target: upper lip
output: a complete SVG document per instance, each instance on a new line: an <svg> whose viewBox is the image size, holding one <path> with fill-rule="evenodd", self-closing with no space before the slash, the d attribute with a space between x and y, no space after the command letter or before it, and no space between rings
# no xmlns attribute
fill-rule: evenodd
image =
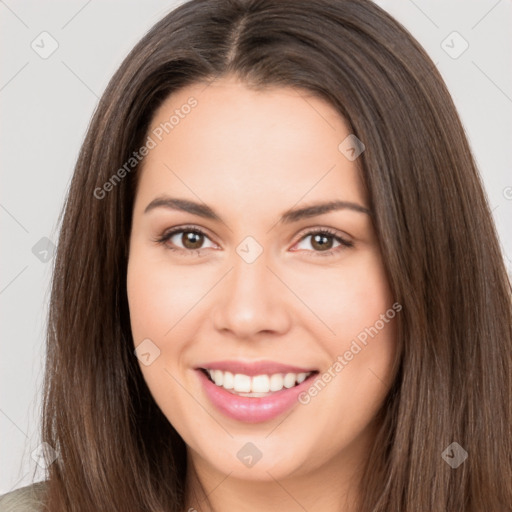
<svg viewBox="0 0 512 512"><path fill-rule="evenodd" d="M230 372L234 374L242 374L250 376L254 376L266 374L269 375L280 373L309 373L317 370L310 368L306 368L292 365L282 364L277 362L265 360L252 362L228 360L205 363L199 366L198 369L220 370Z"/></svg>

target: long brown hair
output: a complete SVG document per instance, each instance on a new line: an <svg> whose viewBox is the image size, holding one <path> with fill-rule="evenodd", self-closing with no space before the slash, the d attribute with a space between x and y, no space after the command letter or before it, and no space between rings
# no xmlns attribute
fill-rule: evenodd
<svg viewBox="0 0 512 512"><path fill-rule="evenodd" d="M360 510L366 512L429 511L502 512L512 510L512 334L511 291L492 219L475 162L449 92L434 64L413 37L392 17L368 0L193 0L181 5L158 22L131 51L111 80L96 109L79 156L65 206L55 264L48 326L42 436L60 455L49 467L46 502L50 511L182 511L185 505L186 445L150 396L133 351L126 290L128 245L138 165L111 186L107 194L96 194L144 143L153 113L169 94L187 85L234 74L249 86L263 90L269 86L297 87L330 102L367 148L359 159L393 296L404 308L397 319L399 350L394 383L380 414L381 426L364 474ZM455 441L469 454L466 460L454 469L441 455Z"/></svg>

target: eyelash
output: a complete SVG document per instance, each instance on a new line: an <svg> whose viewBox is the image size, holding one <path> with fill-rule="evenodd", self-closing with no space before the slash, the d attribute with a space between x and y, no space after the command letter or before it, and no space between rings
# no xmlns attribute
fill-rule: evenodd
<svg viewBox="0 0 512 512"><path fill-rule="evenodd" d="M308 231L296 242L298 243L309 236L319 235L324 235L333 238L340 243L340 246L324 251L307 251L312 253L316 256L325 257L333 256L341 250L348 248L353 247L353 242L346 240L338 235L336 232L328 228L320 228L322 229ZM184 253L187 256L191 256L195 254L199 257L202 249L185 249L174 247L167 245L167 241L173 236L178 233L190 232L208 237L208 235L198 228L191 226L183 226L178 228L174 228L166 232L152 241L162 245L166 245L167 249Z"/></svg>

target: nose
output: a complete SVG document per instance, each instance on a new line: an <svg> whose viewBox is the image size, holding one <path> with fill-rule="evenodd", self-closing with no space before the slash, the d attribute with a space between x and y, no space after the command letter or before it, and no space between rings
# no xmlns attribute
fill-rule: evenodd
<svg viewBox="0 0 512 512"><path fill-rule="evenodd" d="M248 339L253 338L262 333L282 335L291 327L291 306L286 302L290 300L290 293L276 275L275 270L270 270L265 251L255 261L249 263L235 253L232 267L219 285L219 293L215 301L213 312L213 324L218 331L224 333L228 332L238 339Z"/></svg>

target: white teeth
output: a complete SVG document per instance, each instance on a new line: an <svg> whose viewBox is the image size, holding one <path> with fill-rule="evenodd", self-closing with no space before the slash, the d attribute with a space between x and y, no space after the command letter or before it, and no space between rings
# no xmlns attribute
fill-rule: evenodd
<svg viewBox="0 0 512 512"><path fill-rule="evenodd" d="M223 372L224 374L224 378L223 387L228 390L233 389L234 385L234 376L232 373L228 372Z"/></svg>
<svg viewBox="0 0 512 512"><path fill-rule="evenodd" d="M234 390L238 392L251 392L251 377L243 374L235 374L234 379Z"/></svg>
<svg viewBox="0 0 512 512"><path fill-rule="evenodd" d="M270 383L269 390L275 392L273 391L278 391L282 389L284 385L283 377L282 374L273 374L270 378Z"/></svg>
<svg viewBox="0 0 512 512"><path fill-rule="evenodd" d="M223 377L223 372L219 370L215 370L213 371L213 375L212 377L216 385L221 386L222 386L224 378Z"/></svg>
<svg viewBox="0 0 512 512"><path fill-rule="evenodd" d="M296 381L297 375L293 373L287 373L284 378L284 387L289 388L293 387L295 385Z"/></svg>
<svg viewBox="0 0 512 512"><path fill-rule="evenodd" d="M208 373L216 385L225 389L234 392L244 394L250 394L250 396L257 396L271 392L281 391L284 388L291 388L301 383L314 372L302 373L291 373L283 374L279 373L270 375L263 374L252 377L242 374L234 374L220 370L213 370L207 369Z"/></svg>
<svg viewBox="0 0 512 512"><path fill-rule="evenodd" d="M260 375L252 378L251 389L252 392L261 393L267 393L270 389L270 379L268 375Z"/></svg>
<svg viewBox="0 0 512 512"><path fill-rule="evenodd" d="M299 373L297 377L297 383L301 383L307 378L308 374L306 373Z"/></svg>

